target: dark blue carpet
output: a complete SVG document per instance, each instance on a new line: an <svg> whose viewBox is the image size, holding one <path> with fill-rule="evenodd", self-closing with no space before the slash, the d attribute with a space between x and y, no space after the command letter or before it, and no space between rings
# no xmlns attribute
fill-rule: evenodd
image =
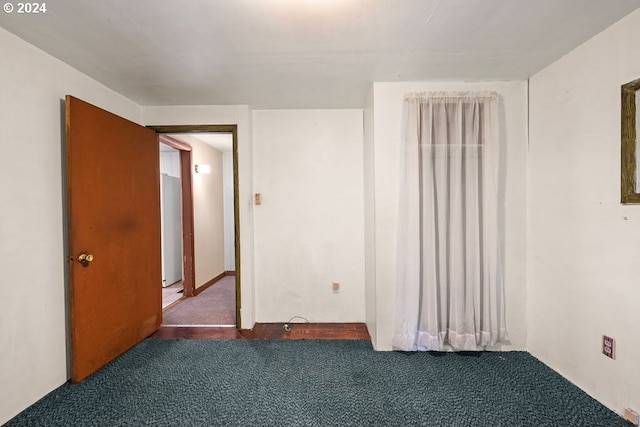
<svg viewBox="0 0 640 427"><path fill-rule="evenodd" d="M285 425L336 426L340 425L393 426L423 425L428 426L626 426L630 425L527 353L521 352L463 354L374 352L369 341L158 340L148 339L124 354L80 384L66 384L55 390L9 422L7 426L143 426Z"/></svg>

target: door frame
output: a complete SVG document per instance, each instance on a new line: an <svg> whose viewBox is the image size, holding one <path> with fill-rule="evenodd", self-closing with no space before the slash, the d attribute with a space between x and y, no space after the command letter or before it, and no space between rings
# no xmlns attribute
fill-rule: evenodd
<svg viewBox="0 0 640 427"><path fill-rule="evenodd" d="M189 297L194 295L195 289L195 275L194 220L192 182L192 159L191 146L173 139L169 134L188 133L230 133L232 137L232 143L234 198L234 236L235 272L236 328L241 330L241 319L240 315L241 303L240 232L238 153L237 124L225 124L221 125L150 125L146 127L155 131L159 136L159 141L180 150L181 186L183 194L182 200L183 222L183 251L185 296Z"/></svg>

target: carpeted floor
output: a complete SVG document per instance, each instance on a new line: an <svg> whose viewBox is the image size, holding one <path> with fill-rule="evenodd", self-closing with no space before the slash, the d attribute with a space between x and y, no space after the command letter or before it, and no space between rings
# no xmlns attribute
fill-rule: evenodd
<svg viewBox="0 0 640 427"><path fill-rule="evenodd" d="M209 426L219 425L252 426L304 425L309 426L404 426L413 425L436 426L602 426L610 427L631 425L623 420L525 352L459 354L374 352L369 341L346 341L156 340L148 339L127 352L80 384L66 384L54 391L9 422L8 426Z"/></svg>
<svg viewBox="0 0 640 427"><path fill-rule="evenodd" d="M167 326L178 325L235 325L235 276L226 276L211 286L195 297L185 298L163 312L163 325Z"/></svg>

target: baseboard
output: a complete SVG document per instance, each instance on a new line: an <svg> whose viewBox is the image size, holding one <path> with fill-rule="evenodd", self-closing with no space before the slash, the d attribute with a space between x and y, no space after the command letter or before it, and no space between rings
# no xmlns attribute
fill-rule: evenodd
<svg viewBox="0 0 640 427"><path fill-rule="evenodd" d="M184 300L185 298L184 294L183 296L176 300L171 303L165 307L162 308L162 310L163 312L176 305L180 302Z"/></svg>
<svg viewBox="0 0 640 427"><path fill-rule="evenodd" d="M222 272L222 273L218 275L201 286L196 288L194 291L194 296L198 295L209 287L217 282L223 278L226 277L226 272Z"/></svg>
<svg viewBox="0 0 640 427"><path fill-rule="evenodd" d="M370 336L365 323L288 323L287 326L289 330L285 330L285 323L256 323L251 330L244 329L239 332L247 339L365 339L369 340Z"/></svg>
<svg viewBox="0 0 640 427"><path fill-rule="evenodd" d="M236 274L236 272L234 271L226 271L224 272L225 276L235 276Z"/></svg>

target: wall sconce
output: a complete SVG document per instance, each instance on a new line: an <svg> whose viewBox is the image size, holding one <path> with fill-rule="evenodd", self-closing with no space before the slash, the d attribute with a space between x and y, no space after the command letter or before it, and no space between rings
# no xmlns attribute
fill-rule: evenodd
<svg viewBox="0 0 640 427"><path fill-rule="evenodd" d="M195 167L195 172L201 174L209 174L210 172L210 165L205 164L199 165L196 164Z"/></svg>

